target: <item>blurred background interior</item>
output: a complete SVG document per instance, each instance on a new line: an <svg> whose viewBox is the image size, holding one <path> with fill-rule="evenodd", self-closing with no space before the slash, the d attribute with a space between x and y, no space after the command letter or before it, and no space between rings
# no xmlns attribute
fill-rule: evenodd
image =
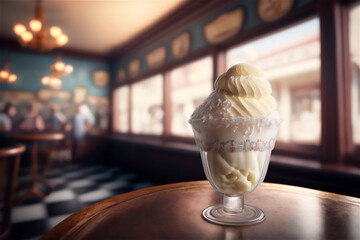
<svg viewBox="0 0 360 240"><path fill-rule="evenodd" d="M261 67L271 84L283 120L265 181L306 187L360 197L360 1L352 0L159 0L110 1L0 0L0 123L1 137L5 145L20 135L62 132L63 138L54 141L38 140L38 149L32 148L34 140L16 141L24 143L27 149L21 156L21 162L15 190L15 200L31 186L33 171L39 171L38 175L52 184L37 183L36 188L45 195L25 198L14 205L11 219L13 239L37 239L66 217L79 210L94 203L119 194L159 184L205 179L199 152L195 146L191 128L187 121L194 110L211 92L215 78L236 63L249 62ZM38 155L37 169L31 168L33 150ZM2 177L8 173L2 164Z"/></svg>

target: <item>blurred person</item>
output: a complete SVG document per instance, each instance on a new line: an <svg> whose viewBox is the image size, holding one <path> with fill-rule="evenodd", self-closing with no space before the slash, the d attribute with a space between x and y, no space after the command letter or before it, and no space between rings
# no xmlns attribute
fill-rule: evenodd
<svg viewBox="0 0 360 240"><path fill-rule="evenodd" d="M83 105L78 105L76 109L76 113L73 120L72 129L72 135L74 140L73 149L73 156L78 157L82 150L83 146L84 139L87 133L95 123L95 118L94 116L86 104L81 104Z"/></svg>
<svg viewBox="0 0 360 240"><path fill-rule="evenodd" d="M40 116L36 107L35 104L31 104L27 109L27 113L22 121L19 125L19 129L23 131L41 131L45 129L45 125L42 117Z"/></svg>
<svg viewBox="0 0 360 240"><path fill-rule="evenodd" d="M47 120L47 128L49 131L56 132L63 130L63 126L64 126L66 122L66 118L65 116L56 105L52 105L51 107L50 105L50 116Z"/></svg>
<svg viewBox="0 0 360 240"><path fill-rule="evenodd" d="M4 140L10 132L12 128L12 121L11 116L15 115L16 114L16 110L12 110L13 106L11 103L6 103L4 108L0 114L0 141Z"/></svg>
<svg viewBox="0 0 360 240"><path fill-rule="evenodd" d="M12 130L17 126L17 123L15 119L15 116L17 112L16 107L11 103L6 103L4 109L4 111L3 112L7 114L11 120Z"/></svg>

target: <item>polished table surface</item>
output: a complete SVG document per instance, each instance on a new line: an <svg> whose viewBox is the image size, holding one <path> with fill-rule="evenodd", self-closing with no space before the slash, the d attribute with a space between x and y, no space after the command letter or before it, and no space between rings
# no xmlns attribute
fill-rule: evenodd
<svg viewBox="0 0 360 240"><path fill-rule="evenodd" d="M208 206L222 201L222 195L214 191L207 181L199 181L166 185L148 188L120 195L90 206L70 216L45 235L43 239L224 239L228 240L241 239L360 239L360 199L321 191L279 184L264 183L252 193L245 196L245 204L255 205L264 210L266 215L265 221L254 225L238 227L223 226L212 224L201 218L201 211Z"/></svg>

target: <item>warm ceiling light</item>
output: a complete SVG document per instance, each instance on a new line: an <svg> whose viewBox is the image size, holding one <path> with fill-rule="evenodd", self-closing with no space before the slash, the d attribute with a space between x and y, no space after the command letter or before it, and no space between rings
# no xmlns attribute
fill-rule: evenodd
<svg viewBox="0 0 360 240"><path fill-rule="evenodd" d="M22 38L24 42L30 42L33 38L33 36L31 32L25 31L27 32L25 32L21 35L21 39Z"/></svg>
<svg viewBox="0 0 360 240"><path fill-rule="evenodd" d="M48 85L49 84L49 80L50 80L48 76L46 76L41 79L41 83L44 85Z"/></svg>
<svg viewBox="0 0 360 240"><path fill-rule="evenodd" d="M55 70L60 72L64 70L65 66L66 65L62 62L56 62L54 66Z"/></svg>
<svg viewBox="0 0 360 240"><path fill-rule="evenodd" d="M4 70L0 71L0 77L3 79L7 79L9 75L9 72L7 70Z"/></svg>
<svg viewBox="0 0 360 240"><path fill-rule="evenodd" d="M47 85L51 87L53 89L60 89L62 85L62 82L60 78L69 74L73 71L73 67L70 65L66 65L62 62L61 57L58 57L56 62L50 67L52 71L52 75L50 76L46 76L42 78L41 82L43 85Z"/></svg>
<svg viewBox="0 0 360 240"><path fill-rule="evenodd" d="M61 34L57 39L57 43L61 46L65 45L68 41L68 39L67 35L63 34Z"/></svg>
<svg viewBox="0 0 360 240"><path fill-rule="evenodd" d="M69 74L73 72L73 67L70 65L66 65L65 67L65 71L68 75Z"/></svg>
<svg viewBox="0 0 360 240"><path fill-rule="evenodd" d="M50 35L54 38L58 38L62 33L61 27L60 29L58 26L52 26L50 29Z"/></svg>
<svg viewBox="0 0 360 240"><path fill-rule="evenodd" d="M53 89L60 89L60 88L62 84L61 80L55 77L52 77L51 79L50 77L49 84Z"/></svg>
<svg viewBox="0 0 360 240"><path fill-rule="evenodd" d="M29 22L31 32L27 31L25 26L21 24L16 24L14 27L14 31L20 38L19 40L22 46L31 48L37 50L42 51L46 51L51 50L56 47L61 47L65 45L69 40L67 35L63 34L63 31L58 26L53 26L49 29L46 28L45 14L43 9L41 0L37 0L35 11L35 15L34 19Z"/></svg>
<svg viewBox="0 0 360 240"><path fill-rule="evenodd" d="M20 36L24 33L26 32L26 27L24 25L20 24L16 24L14 27L14 32L19 36Z"/></svg>
<svg viewBox="0 0 360 240"><path fill-rule="evenodd" d="M11 84L12 83L16 81L17 79L17 75L13 74L10 74L8 80Z"/></svg>
<svg viewBox="0 0 360 240"><path fill-rule="evenodd" d="M6 61L4 65L4 67L0 72L0 82L11 83L15 82L17 79L17 75L12 73L10 73L10 65L8 61Z"/></svg>
<svg viewBox="0 0 360 240"><path fill-rule="evenodd" d="M41 20L40 22L38 19L34 19L30 21L29 25L30 27L33 32L39 32L41 30L42 26Z"/></svg>

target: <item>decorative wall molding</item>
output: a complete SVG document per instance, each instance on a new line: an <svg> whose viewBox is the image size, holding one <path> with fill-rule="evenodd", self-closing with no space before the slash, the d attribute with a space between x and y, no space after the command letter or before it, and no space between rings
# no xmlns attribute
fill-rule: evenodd
<svg viewBox="0 0 360 240"><path fill-rule="evenodd" d="M0 98L0 102L10 102L14 104L15 105L19 104L21 102L34 102L35 100L35 95L33 92L23 91L7 91L1 90Z"/></svg>
<svg viewBox="0 0 360 240"><path fill-rule="evenodd" d="M277 20L283 17L288 13L290 12L292 7L294 3L294 0L274 0L276 1L270 0L259 0L258 3L257 8L257 12L260 18L261 19L266 22L272 22Z"/></svg>
<svg viewBox="0 0 360 240"><path fill-rule="evenodd" d="M228 39L233 36L239 32L242 26L244 17L244 13L243 9L239 8L238 8L234 10L233 11L221 14L220 16L213 21L208 24L204 27L204 32L206 40L210 43L214 44L222 42Z"/></svg>
<svg viewBox="0 0 360 240"><path fill-rule="evenodd" d="M122 68L118 70L117 73L117 81L118 83L122 83L125 82L126 78L126 70L123 68Z"/></svg>
<svg viewBox="0 0 360 240"><path fill-rule="evenodd" d="M163 65L165 61L166 57L166 49L163 45L162 47L157 48L152 51L146 55L146 61L149 68L154 69L159 67Z"/></svg>
<svg viewBox="0 0 360 240"><path fill-rule="evenodd" d="M46 89L42 88L44 89L39 89L39 91L37 93L37 97L40 101L44 101L45 102L55 98L62 99L62 100L67 101L71 99L71 93L68 91L63 91L48 89Z"/></svg>
<svg viewBox="0 0 360 240"><path fill-rule="evenodd" d="M77 87L73 89L73 101L75 104L79 104L83 103L86 99L87 94L88 90L86 88L82 87Z"/></svg>
<svg viewBox="0 0 360 240"><path fill-rule="evenodd" d="M131 78L134 78L138 76L140 72L140 64L141 64L139 59L134 59L136 60L132 60L128 65L128 69L129 75Z"/></svg>
<svg viewBox="0 0 360 240"><path fill-rule="evenodd" d="M108 107L109 105L109 98L107 97L92 96L88 96L87 99L87 100L89 103L91 105L95 107L104 106Z"/></svg>
<svg viewBox="0 0 360 240"><path fill-rule="evenodd" d="M110 76L109 72L104 70L93 71L93 81L95 85L96 86L102 88L107 86L109 82Z"/></svg>
<svg viewBox="0 0 360 240"><path fill-rule="evenodd" d="M178 59L183 57L187 55L189 51L191 42L190 35L187 31L176 38L172 40L171 49L172 49L172 53L174 56L174 57Z"/></svg>

